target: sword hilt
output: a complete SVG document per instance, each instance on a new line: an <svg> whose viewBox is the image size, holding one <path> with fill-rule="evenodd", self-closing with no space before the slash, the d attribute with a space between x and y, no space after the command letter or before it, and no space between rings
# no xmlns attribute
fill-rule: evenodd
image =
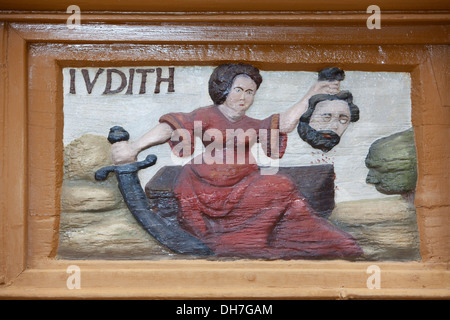
<svg viewBox="0 0 450 320"><path fill-rule="evenodd" d="M128 141L130 137L129 133L122 127L120 126L115 126L110 128L110 130L107 140L112 144L122 141Z"/></svg>
<svg viewBox="0 0 450 320"><path fill-rule="evenodd" d="M108 177L109 173L114 172L118 174L134 173L142 169L152 166L156 163L157 159L156 155L150 154L142 161L127 164L119 165L114 165L105 167L98 170L95 174L95 179L98 181L103 181ZM121 126L115 126L111 128L107 140L112 144L123 141L128 141L130 137L129 133Z"/></svg>

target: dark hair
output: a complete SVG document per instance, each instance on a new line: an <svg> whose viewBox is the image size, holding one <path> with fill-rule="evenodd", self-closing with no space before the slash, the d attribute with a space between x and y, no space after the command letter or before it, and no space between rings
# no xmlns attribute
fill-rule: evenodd
<svg viewBox="0 0 450 320"><path fill-rule="evenodd" d="M236 64L229 63L227 64L222 64L215 68L210 77L209 82L209 94L215 105L219 105L223 103L226 99L230 91L233 82L235 78L239 75L245 75L251 78L255 82L258 89L262 81L262 77L260 74L259 69L251 65L242 63Z"/></svg>
<svg viewBox="0 0 450 320"><path fill-rule="evenodd" d="M319 71L318 74L318 80L321 81L334 81L336 80L341 81L345 79L345 73L342 69L335 67L329 67L331 68L326 68Z"/></svg>
<svg viewBox="0 0 450 320"><path fill-rule="evenodd" d="M349 107L351 116L350 119L351 122L355 122L359 120L359 109L353 102L353 98L352 94L348 91L342 91L335 95L323 94L318 94L313 96L309 99L309 103L307 111L301 116L300 121L309 123L312 115L315 109L316 105L320 102L328 100L339 100L347 102Z"/></svg>
<svg viewBox="0 0 450 320"><path fill-rule="evenodd" d="M340 141L340 136L331 130L324 130L318 131L311 127L308 123L300 121L298 126L297 131L301 139L308 143L313 148L322 150L323 152L327 152L334 148ZM329 136L328 138L324 137L321 133L325 133Z"/></svg>

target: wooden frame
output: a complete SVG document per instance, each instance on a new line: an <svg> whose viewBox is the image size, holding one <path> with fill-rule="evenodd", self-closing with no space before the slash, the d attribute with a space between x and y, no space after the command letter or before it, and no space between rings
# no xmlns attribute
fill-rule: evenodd
<svg viewBox="0 0 450 320"><path fill-rule="evenodd" d="M84 11L98 11L147 12L195 12L258 11L286 12L297 11L365 11L368 6L374 4L372 0L362 0L358 1L350 0L343 0L338 2L331 0L324 0L320 1L310 0L280 0L275 4L270 0L258 0L257 5L252 1L226 0L218 0L211 2L200 0L169 1L163 2L152 0L148 1L134 0L130 0L125 3L119 0L113 0L107 1L101 0L93 2L88 0L78 0L77 5ZM68 6L74 3L70 0L48 0L44 2L38 2L31 0L4 0L0 6L0 10L43 11L65 11ZM430 0L426 1L420 0L400 1L378 0L377 5L385 11L438 10L448 10L449 6L448 2L444 0Z"/></svg>
<svg viewBox="0 0 450 320"><path fill-rule="evenodd" d="M0 124L1 190L0 297L9 298L303 298L450 298L450 273L447 268L450 256L449 206L449 150L450 103L448 94L449 36L449 13L410 14L385 14L381 30L367 30L366 25L367 15L362 13L317 15L300 13L288 14L247 13L238 15L228 14L190 14L181 16L165 14L84 14L81 29L69 30L65 24L66 14L4 14L0 12ZM63 122L62 68L68 66L112 66L161 64L166 65L212 65L222 61L243 61L248 61L266 70L316 70L320 67L335 65L350 70L411 72L412 81L412 120L415 133L418 158L418 178L416 204L422 262L272 261L216 261L196 260L158 261L67 261L54 259L57 250L63 158L62 132ZM380 290L366 288L367 268L372 264L379 266L382 273ZM68 290L66 268L75 264L81 269L81 290Z"/></svg>

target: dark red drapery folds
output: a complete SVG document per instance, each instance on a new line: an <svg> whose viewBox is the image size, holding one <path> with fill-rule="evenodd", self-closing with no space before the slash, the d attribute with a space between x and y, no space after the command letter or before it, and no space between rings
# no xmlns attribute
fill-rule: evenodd
<svg viewBox="0 0 450 320"><path fill-rule="evenodd" d="M176 182L175 192L181 208L178 217L181 226L204 242L219 256L274 259L355 257L361 255L362 251L352 236L340 230L325 219L317 216L289 177L280 174L262 175L250 151L253 143L260 142L267 156L283 156L287 143L287 135L278 134L276 142L269 137L279 128L279 115L273 115L263 120L254 119L246 116L236 122L229 121L216 106L197 109L190 113L173 113L164 115L160 120L171 125L173 129L183 129L181 141L168 141L172 148L181 156L191 155L194 150L195 136L200 137L207 151L184 166ZM238 154L242 156L238 164ZM214 148L208 148L214 142Z"/></svg>

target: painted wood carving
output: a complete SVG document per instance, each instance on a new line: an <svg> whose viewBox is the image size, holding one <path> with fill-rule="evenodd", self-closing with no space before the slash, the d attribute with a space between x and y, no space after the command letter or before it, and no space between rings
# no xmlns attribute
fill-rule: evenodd
<svg viewBox="0 0 450 320"><path fill-rule="evenodd" d="M126 68L96 69L65 68L66 136L79 134L66 146L62 207L60 257L125 259L130 258L152 259L190 257L270 259L414 260L419 258L415 211L412 204L416 175L414 138L407 115L386 122L386 135L377 128L377 112L370 110L347 89L340 88L350 78L339 68L322 69L311 82L312 73L264 72L249 64L229 63L213 67ZM143 128L138 130L124 119L120 122L104 113L101 125L89 124L83 130L71 123L71 112L80 112L80 106L72 99L77 96L103 109L120 107L107 104L113 101L126 110L128 98L145 111L147 102L155 109L147 110L149 117L134 120ZM179 89L176 75L179 70L202 81L181 84ZM289 76L304 81L305 94L299 94L295 84L289 82ZM99 237L90 226L97 224L102 220L104 235ZM88 200L81 190L97 190L98 196ZM399 86L405 86L405 74L393 77ZM261 94L265 107L252 113L257 106ZM207 100L194 95L202 91L207 91ZM266 83L266 75L283 81ZM98 131L107 127L109 131L107 138ZM101 158L90 159L94 153L102 154ZM358 82L355 91L365 91ZM132 113L120 110L121 117ZM282 99L287 94L291 103ZM152 169L150 176L143 173Z"/></svg>

